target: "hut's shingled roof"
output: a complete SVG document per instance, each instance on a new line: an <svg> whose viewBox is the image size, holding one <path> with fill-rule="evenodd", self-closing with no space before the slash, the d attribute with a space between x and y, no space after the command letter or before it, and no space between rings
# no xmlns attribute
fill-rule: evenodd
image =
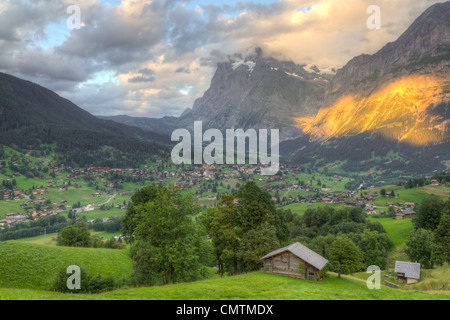
<svg viewBox="0 0 450 320"><path fill-rule="evenodd" d="M283 248L279 249L268 254L259 260L264 260L271 257L279 254L285 252L289 251L290 252L319 270L322 270L329 261L323 257L305 246L298 242Z"/></svg>
<svg viewBox="0 0 450 320"><path fill-rule="evenodd" d="M420 264L418 263L404 262L400 261L396 261L395 270L396 273L404 273L406 278L419 279L420 279Z"/></svg>

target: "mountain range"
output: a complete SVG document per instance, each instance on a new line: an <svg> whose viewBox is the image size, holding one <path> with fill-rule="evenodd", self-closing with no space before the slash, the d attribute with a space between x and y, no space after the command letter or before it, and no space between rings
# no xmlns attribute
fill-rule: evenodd
<svg viewBox="0 0 450 320"><path fill-rule="evenodd" d="M260 49L256 49L254 54L246 57L235 55L225 62L219 63L209 89L179 118L150 119L126 117L106 117L111 120L138 126L144 129L168 134L174 128L192 126L193 120L202 120L207 126L221 129L234 128L280 128L282 142L281 151L296 164L311 164L349 171L399 171L422 172L450 167L449 143L450 139L450 2L434 4L420 15L414 22L396 41L387 44L374 55L363 54L354 58L339 70L330 69L324 72L316 66L299 65L288 61L281 61L265 56Z"/></svg>

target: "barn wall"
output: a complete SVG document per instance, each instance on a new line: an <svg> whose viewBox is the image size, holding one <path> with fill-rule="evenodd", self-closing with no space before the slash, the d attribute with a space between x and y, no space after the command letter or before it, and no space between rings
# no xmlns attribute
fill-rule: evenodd
<svg viewBox="0 0 450 320"><path fill-rule="evenodd" d="M291 275L305 279L305 274L310 275L317 281L317 274L318 270L301 259L291 253L286 252L270 258L264 260L264 271L275 273L279 273ZM305 273L299 274L299 269L300 265L304 265Z"/></svg>

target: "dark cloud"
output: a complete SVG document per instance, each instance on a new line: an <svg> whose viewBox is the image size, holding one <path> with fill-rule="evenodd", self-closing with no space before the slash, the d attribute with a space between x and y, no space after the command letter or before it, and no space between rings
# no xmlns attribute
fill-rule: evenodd
<svg viewBox="0 0 450 320"><path fill-rule="evenodd" d="M144 69L143 69L138 72L141 75L132 78L127 81L130 83L148 82L152 82L155 81L155 76L154 78L155 73L154 71L147 68L146 68Z"/></svg>
<svg viewBox="0 0 450 320"><path fill-rule="evenodd" d="M184 73L189 74L191 73L189 69L190 68L181 67L177 69L176 68L175 73Z"/></svg>

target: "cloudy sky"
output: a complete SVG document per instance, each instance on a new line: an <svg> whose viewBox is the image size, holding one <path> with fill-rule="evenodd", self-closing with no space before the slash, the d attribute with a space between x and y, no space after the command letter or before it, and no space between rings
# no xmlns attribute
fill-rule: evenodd
<svg viewBox="0 0 450 320"><path fill-rule="evenodd" d="M297 63L340 68L354 56L364 53L374 53L388 42L396 40L427 7L439 1L423 0L258 0L252 1L216 0L0 0L0 71L32 81L53 90L95 115L120 115L158 117L179 115L195 101L208 88L218 62L235 53L247 52L258 45L266 55L292 60ZM365 23L370 15L366 10L371 4L381 7L381 30L370 30ZM71 29L67 26L75 21L67 8L72 5L80 7L81 29Z"/></svg>

